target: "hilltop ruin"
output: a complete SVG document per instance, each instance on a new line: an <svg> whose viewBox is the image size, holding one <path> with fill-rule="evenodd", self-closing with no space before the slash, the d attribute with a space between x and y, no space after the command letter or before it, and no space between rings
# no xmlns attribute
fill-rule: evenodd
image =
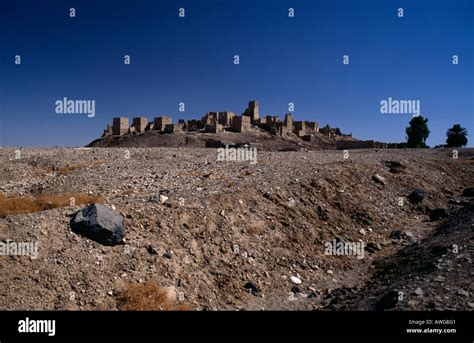
<svg viewBox="0 0 474 343"><path fill-rule="evenodd" d="M251 100L245 110L239 115L232 111L210 112L205 113L201 119L179 120L176 124L169 115L155 117L150 122L146 116L134 117L130 123L127 117L114 117L111 125L107 125L100 139L91 142L88 146L119 146L144 147L159 146L178 147L182 146L195 147L210 147L217 148L224 145L243 144L257 146L263 150L279 150L320 149L351 149L384 148L384 143L369 141L361 141L353 138L351 134L343 134L339 128L334 128L327 125L320 128L319 123L315 121L297 121L293 113L286 113L282 121L278 115L261 115L258 100Z"/></svg>
<svg viewBox="0 0 474 343"><path fill-rule="evenodd" d="M181 118L177 123L173 123L169 116L161 116L153 118L149 123L147 118L142 116L133 118L131 126L127 117L119 117L113 118L112 125L108 125L102 136L118 136L130 134L137 134L154 130L166 133L195 132L209 133L230 132L235 132L240 133L255 130L263 130L275 135L282 136L293 135L307 141L311 141L313 133L320 131L318 122L314 121L295 121L292 113L287 113L283 121L276 115L268 115L260 117L259 104L257 100L250 100L247 108L241 115L237 115L233 112L228 111L218 112L207 112L200 120L192 119L186 121ZM321 133L330 137L336 135L338 128L322 128Z"/></svg>

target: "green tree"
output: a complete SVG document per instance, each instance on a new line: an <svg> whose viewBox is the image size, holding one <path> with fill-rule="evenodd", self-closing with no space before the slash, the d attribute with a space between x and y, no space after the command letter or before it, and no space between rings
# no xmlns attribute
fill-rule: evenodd
<svg viewBox="0 0 474 343"><path fill-rule="evenodd" d="M422 148L426 147L426 140L430 133L427 123L428 123L428 119L421 116L413 117L409 123L409 127L406 128L407 140L407 146L411 148Z"/></svg>
<svg viewBox="0 0 474 343"><path fill-rule="evenodd" d="M468 131L459 124L455 124L452 128L448 129L446 133L447 137L446 141L447 145L447 147L459 147L464 146L466 145L468 141L467 137Z"/></svg>

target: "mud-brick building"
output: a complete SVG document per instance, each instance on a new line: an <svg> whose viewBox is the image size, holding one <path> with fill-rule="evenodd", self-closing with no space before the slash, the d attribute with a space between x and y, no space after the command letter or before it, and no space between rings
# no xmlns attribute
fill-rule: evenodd
<svg viewBox="0 0 474 343"><path fill-rule="evenodd" d="M294 130L293 131L297 136L301 137L305 135L306 133L306 126L304 121L295 121L293 122L294 126Z"/></svg>
<svg viewBox="0 0 474 343"><path fill-rule="evenodd" d="M153 123L153 129L156 130L160 131L164 131L166 125L171 124L172 124L172 120L170 117L166 116L161 116L159 117L155 117Z"/></svg>
<svg viewBox="0 0 474 343"><path fill-rule="evenodd" d="M133 120L132 127L133 127L135 132L140 133L146 132L145 131L148 124L148 119L145 117L134 117Z"/></svg>
<svg viewBox="0 0 474 343"><path fill-rule="evenodd" d="M232 125L232 130L236 132L242 132L249 131L251 126L251 119L249 116L243 115L241 116L236 116L233 118Z"/></svg>
<svg viewBox="0 0 474 343"><path fill-rule="evenodd" d="M180 124L166 124L164 130L162 130L166 133L175 133L182 132L182 125Z"/></svg>
<svg viewBox="0 0 474 343"><path fill-rule="evenodd" d="M129 119L126 117L115 117L114 119L113 117L112 134L115 135L123 135L128 133L129 131Z"/></svg>

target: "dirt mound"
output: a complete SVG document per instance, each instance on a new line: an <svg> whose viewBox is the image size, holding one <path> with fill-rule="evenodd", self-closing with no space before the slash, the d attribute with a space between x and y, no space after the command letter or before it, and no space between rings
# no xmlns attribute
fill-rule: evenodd
<svg viewBox="0 0 474 343"><path fill-rule="evenodd" d="M121 136L108 136L95 140L87 145L87 147L176 147L196 148L215 147L216 142L221 142L221 144L227 144L246 143L263 151L295 150L304 149L336 149L336 139L331 139L324 135L319 133L314 133L313 140L310 142L305 141L293 135L284 138L280 136L274 135L259 129L255 128L253 130L241 133L231 132L209 133L187 132L174 133L170 134L158 131L149 131L139 134L129 134Z"/></svg>

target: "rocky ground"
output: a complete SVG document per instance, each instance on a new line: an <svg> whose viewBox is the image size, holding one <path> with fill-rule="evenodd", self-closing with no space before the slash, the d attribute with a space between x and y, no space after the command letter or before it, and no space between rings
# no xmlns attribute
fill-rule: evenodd
<svg viewBox="0 0 474 343"><path fill-rule="evenodd" d="M69 310L118 309L120 293L132 284L152 283L173 293L177 302L195 310L234 309L309 309L334 310L357 309L437 309L470 310L474 305L472 284L473 202L472 193L462 191L474 184L474 149L459 149L459 159L453 159L452 150L368 150L350 151L347 160L341 151L258 152L256 165L243 161L216 161L217 149L155 148L89 148L81 149L0 149L0 192L3 197L17 196L25 199L53 194L86 194L103 199L104 204L125 217L126 230L124 244L106 246L71 232L70 218L85 205L69 206L16 215L4 214L0 219L0 241L38 242L39 255L35 260L25 256L0 256L0 309L46 309ZM324 243L334 241L364 242L366 246L364 257L326 255ZM422 189L426 195L419 203L408 198L415 189Z"/></svg>

